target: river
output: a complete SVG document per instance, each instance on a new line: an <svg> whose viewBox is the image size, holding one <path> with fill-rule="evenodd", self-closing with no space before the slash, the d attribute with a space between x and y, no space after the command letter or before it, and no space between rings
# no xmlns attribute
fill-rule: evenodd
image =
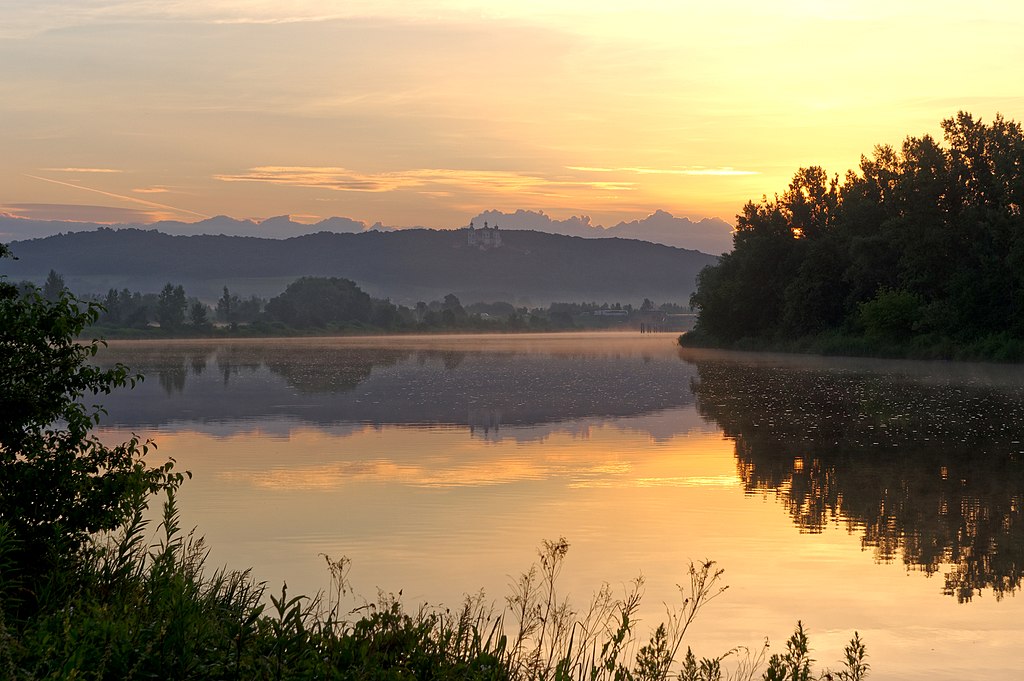
<svg viewBox="0 0 1024 681"><path fill-rule="evenodd" d="M646 582L641 632L648 632L678 596L690 561L716 560L728 590L706 606L687 638L695 653L710 656L743 644L757 651L768 636L776 653L801 619L819 665L836 667L855 629L866 642L874 679L1017 679L1024 667L1024 609L1017 595L1024 567L1024 371L1017 367L763 355L679 349L672 334L575 334L209 341L112 342L100 360L123 362L147 377L135 390L107 396L102 438L118 442L137 432L194 475L179 492L182 521L208 541L210 567L248 568L273 591L311 594L329 585L324 555L349 558L356 598L374 599L378 589L401 594L404 601L453 607L480 589L501 607L512 580L535 560L542 540L565 537L571 544L559 585L580 609L605 581L618 590L641 574Z"/></svg>

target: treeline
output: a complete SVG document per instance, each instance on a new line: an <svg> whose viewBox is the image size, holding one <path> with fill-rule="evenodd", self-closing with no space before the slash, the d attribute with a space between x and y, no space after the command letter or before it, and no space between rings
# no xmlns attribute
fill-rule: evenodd
<svg viewBox="0 0 1024 681"><path fill-rule="evenodd" d="M882 144L841 182L818 166L800 169L783 195L748 203L738 217L733 251L700 273L691 302L700 312L695 331L680 340L685 344L804 350L845 354L1012 360L1024 358L1024 137L1020 124L998 115L988 126L965 112L942 122L943 143L929 136L907 138L899 149Z"/></svg>
<svg viewBox="0 0 1024 681"><path fill-rule="evenodd" d="M343 278L303 277L291 283L282 294L268 300L255 296L243 299L224 286L222 295L212 306L188 295L181 284L167 283L158 294L111 289L104 295L83 296L84 300L100 304L101 312L92 330L111 336L140 335L180 336L293 334L298 333L364 332L495 331L536 331L605 328L643 323L654 328L670 314L684 314L690 311L674 303L657 304L646 298L637 308L629 303L552 303L546 308L518 307L508 302L475 303L464 306L455 294L447 294L443 300L420 301L413 307L398 305L389 300L372 298L351 280ZM63 277L52 269L41 292L48 300L56 300L64 289ZM32 287L26 283L21 286L26 290Z"/></svg>

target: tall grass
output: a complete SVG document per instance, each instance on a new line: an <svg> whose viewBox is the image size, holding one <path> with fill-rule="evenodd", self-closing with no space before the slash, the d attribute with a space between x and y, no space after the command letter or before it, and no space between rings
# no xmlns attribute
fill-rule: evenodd
<svg viewBox="0 0 1024 681"><path fill-rule="evenodd" d="M643 593L643 580L637 578L618 596L604 584L585 608L577 609L557 584L570 544L564 539L543 542L537 561L515 579L500 610L481 593L469 596L454 610L423 606L408 612L398 596L381 592L373 602L359 602L348 581L349 560L325 558L332 586L313 597L290 594L286 585L273 594L248 571L206 570L207 550L202 539L180 528L174 492L170 492L155 539L147 540L148 526L141 506L117 535L94 543L71 573L50 575L35 598L40 608L30 617L17 617L18 576L5 559L11 538L0 528L0 679L475 679L493 681L662 681L671 677L689 681L757 679L812 679L806 634L800 624L784 655L774 655L765 665L766 648L754 652L738 649L700 660L684 645L687 631L704 607L724 592L721 569L710 561L690 565L678 602L645 641L637 637L636 616ZM819 677L859 681L868 672L863 645L855 635L842 670Z"/></svg>

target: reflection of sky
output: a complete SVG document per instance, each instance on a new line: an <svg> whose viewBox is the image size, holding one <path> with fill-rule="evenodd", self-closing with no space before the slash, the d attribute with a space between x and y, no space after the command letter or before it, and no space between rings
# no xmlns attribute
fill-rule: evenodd
<svg viewBox="0 0 1024 681"><path fill-rule="evenodd" d="M572 545L561 585L580 607L603 580L617 587L642 573L648 582L641 629L663 615L662 601L673 601L689 560L712 557L724 568L729 590L700 617L690 642L701 653L720 652L741 642L756 647L766 634L779 646L799 617L811 631L817 659L834 662L854 628L867 639L877 678L915 678L913 673L949 664L948 676L928 674L916 678L957 678L956 666L964 655L992 655L977 664L1019 664L1023 658L1017 647L1019 609L1012 598L999 604L983 598L964 608L939 594L941 583L893 564L879 566L843 528L831 525L812 537L801 533L771 499L745 496L737 475L732 442L713 432L687 431L660 442L637 430L593 425L585 437L561 431L542 439L495 441L469 437L467 428L363 426L339 436L314 427L292 428L286 437L263 437L258 428L226 437L185 430L157 434L161 455L174 457L195 476L180 491L184 527L196 525L212 546L211 563L250 566L274 587L287 579L291 593L311 592L328 584L322 554L352 558L352 581L361 595L371 597L377 587L403 593L408 602L458 603L463 593L483 587L490 598L502 599L511 576L528 567L541 540L566 535Z"/></svg>
<svg viewBox="0 0 1024 681"><path fill-rule="evenodd" d="M717 654L740 643L756 647L768 634L778 650L799 618L810 629L815 659L834 664L854 628L867 640L875 679L1013 678L1024 665L1018 599L979 598L965 607L941 595L941 579L908 571L899 563L880 565L843 526L831 522L815 535L802 534L772 496L746 495L736 469L735 442L700 418L691 400L673 407L630 415L559 418L472 432L468 424L382 423L320 423L293 412L266 418L208 419L202 411L141 433L159 441L159 456L170 456L195 475L180 491L184 527L197 526L210 542L212 565L249 566L275 590L287 579L290 593L311 592L328 584L322 554L353 559L352 580L359 594L372 598L376 588L404 592L407 602L457 603L463 594L481 587L496 601L506 595L511 576L528 567L541 540L566 536L571 544L562 584L580 608L603 580L617 587L642 573L648 581L641 630L663 615L662 601L674 602L689 560L711 557L724 567L729 590L699 617L690 642L698 654ZM665 376L679 358L670 350L651 359ZM187 391L166 395L155 381L152 399L186 400ZM122 440L132 428L118 425L103 437ZM456 371L476 366L467 359Z"/></svg>

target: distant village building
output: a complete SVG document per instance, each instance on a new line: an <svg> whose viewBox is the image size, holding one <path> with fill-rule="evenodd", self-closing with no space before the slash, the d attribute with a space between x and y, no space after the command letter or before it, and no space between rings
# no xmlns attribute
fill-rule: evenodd
<svg viewBox="0 0 1024 681"><path fill-rule="evenodd" d="M502 247L502 241L498 226L489 227L486 221L483 228L475 228L474 224L472 221L467 229L468 235L468 243L471 247L475 247L484 250Z"/></svg>

